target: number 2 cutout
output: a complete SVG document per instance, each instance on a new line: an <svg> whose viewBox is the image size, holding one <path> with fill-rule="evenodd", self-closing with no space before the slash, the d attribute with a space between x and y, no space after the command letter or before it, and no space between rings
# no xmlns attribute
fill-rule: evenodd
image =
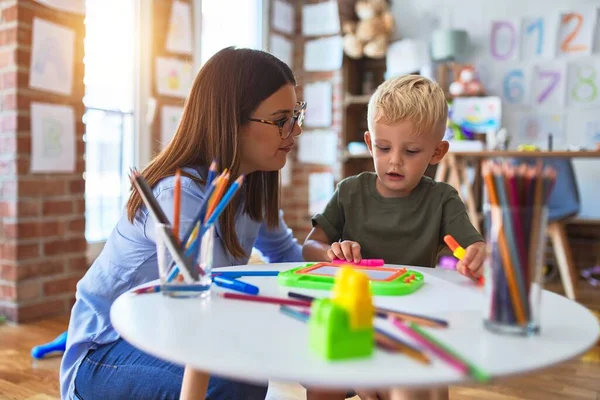
<svg viewBox="0 0 600 400"><path fill-rule="evenodd" d="M578 13L568 13L562 17L562 24L566 26L572 21L576 19L576 24L572 31L566 34L566 35L560 46L562 51L566 53L569 52L579 52L588 50L588 46L581 44L579 45L575 45L571 43L575 40L579 33L584 23L584 19L582 15Z"/></svg>
<svg viewBox="0 0 600 400"><path fill-rule="evenodd" d="M549 78L549 83L540 93L537 98L537 103L542 104L551 94L560 82L561 78L561 73L558 71L548 70L544 70L538 69L538 79L541 80L545 78Z"/></svg>

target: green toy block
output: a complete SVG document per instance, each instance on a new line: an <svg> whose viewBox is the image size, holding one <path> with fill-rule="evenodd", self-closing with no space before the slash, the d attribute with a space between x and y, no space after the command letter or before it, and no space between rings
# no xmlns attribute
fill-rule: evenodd
<svg viewBox="0 0 600 400"><path fill-rule="evenodd" d="M339 305L334 303L331 299L318 299L312 302L311 309L311 315L309 321L309 344L312 350L327 360L336 360L354 358L368 357L372 355L374 346L374 332L373 327L352 330L350 324L350 319L346 310Z"/></svg>

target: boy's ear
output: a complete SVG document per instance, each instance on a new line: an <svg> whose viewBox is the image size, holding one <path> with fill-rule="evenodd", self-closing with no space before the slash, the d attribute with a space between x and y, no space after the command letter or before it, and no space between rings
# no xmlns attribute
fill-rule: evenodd
<svg viewBox="0 0 600 400"><path fill-rule="evenodd" d="M370 155L373 156L372 145L371 136L368 130L364 134L364 140L368 148Z"/></svg>
<svg viewBox="0 0 600 400"><path fill-rule="evenodd" d="M443 140L438 143L429 164L431 165L435 165L439 163L447 153L449 149L449 142Z"/></svg>

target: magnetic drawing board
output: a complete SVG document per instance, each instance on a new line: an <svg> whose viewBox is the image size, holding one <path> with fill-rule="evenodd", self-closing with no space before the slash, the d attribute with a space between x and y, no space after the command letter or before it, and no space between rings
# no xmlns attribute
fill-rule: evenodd
<svg viewBox="0 0 600 400"><path fill-rule="evenodd" d="M277 278L280 285L285 286L304 288L310 289L331 290L333 287L336 275L341 268L346 267L350 267L363 273L369 277L371 285L371 292L375 295L389 295L389 296L410 294L421 288L424 282L424 278L422 274L416 271L403 268L375 267L370 267L343 265L324 263L309 263L279 273Z"/></svg>

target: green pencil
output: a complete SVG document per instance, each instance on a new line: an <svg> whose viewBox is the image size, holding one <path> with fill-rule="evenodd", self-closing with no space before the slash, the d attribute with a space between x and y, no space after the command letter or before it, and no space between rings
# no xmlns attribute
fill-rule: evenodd
<svg viewBox="0 0 600 400"><path fill-rule="evenodd" d="M431 335L414 323L410 321L410 327L416 331L421 335L432 343L439 347L466 365L467 365L472 376L477 380L481 382L488 382L491 378L489 374L460 355L455 351Z"/></svg>

